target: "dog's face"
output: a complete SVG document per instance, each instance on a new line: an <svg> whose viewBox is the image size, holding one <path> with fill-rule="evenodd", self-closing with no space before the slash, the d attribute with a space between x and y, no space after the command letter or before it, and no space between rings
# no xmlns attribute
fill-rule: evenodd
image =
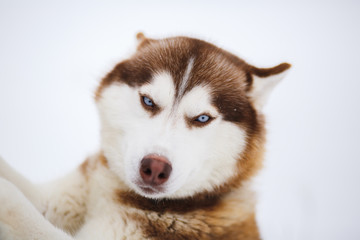
<svg viewBox="0 0 360 240"><path fill-rule="evenodd" d="M199 193L214 191L246 173L240 168L244 161L251 161L245 157L251 139L261 134L262 128L259 111L268 89L279 80L278 74L289 68L289 64L283 64L271 69L256 69L234 56L208 43L198 40L186 38L174 38L162 40L151 40L139 35L140 43L137 51L133 57L120 63L103 80L97 92L97 101L102 123L102 148L112 170L135 192L148 198L178 198L192 196ZM260 78L261 74L272 77L266 84L261 83L269 79Z"/></svg>

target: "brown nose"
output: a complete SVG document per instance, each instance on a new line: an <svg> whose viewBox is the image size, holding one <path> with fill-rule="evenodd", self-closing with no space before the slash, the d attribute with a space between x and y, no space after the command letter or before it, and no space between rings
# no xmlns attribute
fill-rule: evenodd
<svg viewBox="0 0 360 240"><path fill-rule="evenodd" d="M145 184L147 184L153 186L158 186L166 182L171 174L172 168L169 161L164 157L156 155L149 155L145 157L142 159L140 169L140 174Z"/></svg>

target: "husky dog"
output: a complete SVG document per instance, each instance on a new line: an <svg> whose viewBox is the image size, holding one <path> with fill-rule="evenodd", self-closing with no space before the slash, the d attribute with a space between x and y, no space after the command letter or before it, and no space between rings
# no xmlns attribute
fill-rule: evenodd
<svg viewBox="0 0 360 240"><path fill-rule="evenodd" d="M176 240L181 239L260 239L255 219L255 201L250 182L261 166L265 140L264 119L261 110L271 90L283 77L290 66L287 62L271 68L257 68L228 52L201 40L184 37L177 37L158 40L147 38L139 32L137 51L130 58L119 63L102 80L96 91L95 98L101 121L101 150L89 158L76 169L63 178L42 186L34 185L8 166L4 161L0 159L0 240L21 239L55 240L86 239L130 239Z"/></svg>

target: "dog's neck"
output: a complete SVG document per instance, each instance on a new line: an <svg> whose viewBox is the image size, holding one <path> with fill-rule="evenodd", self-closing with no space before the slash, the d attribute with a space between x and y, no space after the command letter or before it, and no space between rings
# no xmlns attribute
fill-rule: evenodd
<svg viewBox="0 0 360 240"><path fill-rule="evenodd" d="M221 195L210 194L208 193L197 194L196 196L178 199L170 199L166 198L160 199L152 199L144 197L132 191L120 191L120 189L117 193L118 200L125 205L139 209L144 210L158 212L162 213L163 212L184 213L193 211L198 210L204 210L213 207L218 204L221 200Z"/></svg>

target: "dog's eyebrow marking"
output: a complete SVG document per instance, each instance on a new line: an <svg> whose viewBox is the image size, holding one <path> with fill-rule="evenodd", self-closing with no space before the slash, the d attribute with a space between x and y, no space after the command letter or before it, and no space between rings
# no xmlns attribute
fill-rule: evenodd
<svg viewBox="0 0 360 240"><path fill-rule="evenodd" d="M179 86L178 96L182 97L184 93L188 82L189 80L190 74L192 70L194 63L194 57L191 57L187 66L183 77L181 83L180 88Z"/></svg>

